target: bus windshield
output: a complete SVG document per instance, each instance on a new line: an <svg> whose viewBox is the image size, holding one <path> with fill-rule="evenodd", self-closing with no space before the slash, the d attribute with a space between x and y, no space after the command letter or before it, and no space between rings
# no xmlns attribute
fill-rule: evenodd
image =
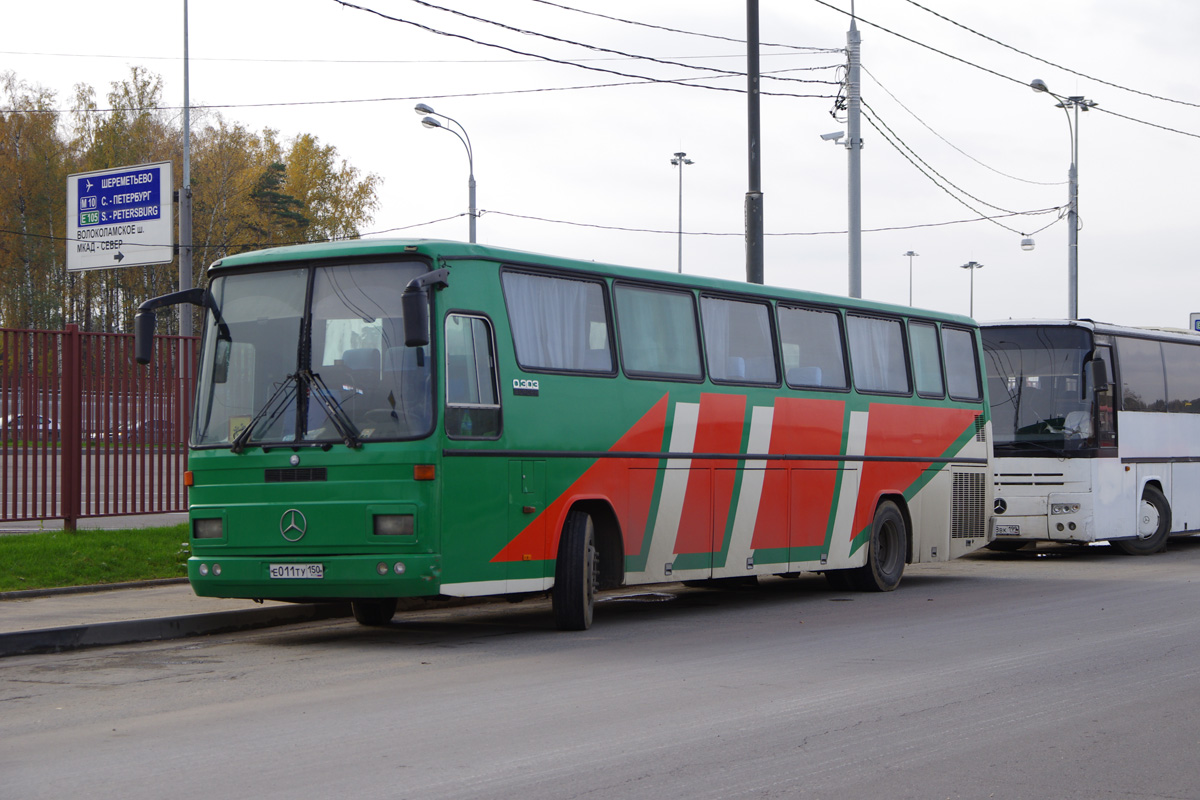
<svg viewBox="0 0 1200 800"><path fill-rule="evenodd" d="M992 418L994 446L997 452L1053 455L1095 446L1094 422L1094 392L1084 366L1092 351L1091 334L1083 328L1059 327L1022 327L984 326L982 332Z"/></svg>
<svg viewBox="0 0 1200 800"><path fill-rule="evenodd" d="M427 436L432 430L432 364L428 347L405 348L400 297L408 281L428 270L426 262L408 262L343 264L215 276L210 287L215 307L207 313L192 438L195 446L277 445L407 439Z"/></svg>

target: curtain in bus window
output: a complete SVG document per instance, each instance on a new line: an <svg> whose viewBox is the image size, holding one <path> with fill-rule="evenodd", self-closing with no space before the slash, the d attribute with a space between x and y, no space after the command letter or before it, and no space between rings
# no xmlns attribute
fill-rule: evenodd
<svg viewBox="0 0 1200 800"><path fill-rule="evenodd" d="M701 297L701 313L705 334L705 344L710 376L715 380L724 380L733 382L770 384L778 382L769 318L769 308L763 304L707 297Z"/></svg>
<svg viewBox="0 0 1200 800"><path fill-rule="evenodd" d="M974 334L971 331L943 326L942 335L949 394L952 398L960 400L977 401L982 400L982 395ZM999 396L1007 396L1006 390Z"/></svg>
<svg viewBox="0 0 1200 800"><path fill-rule="evenodd" d="M432 428L431 371L427 348L405 348L400 297L409 281L428 268L423 262L342 265L317 269L314 277L311 317L311 368L331 394L326 400L341 410L364 439L407 438L428 432ZM310 394L302 437L311 440L340 439L326 405Z"/></svg>
<svg viewBox="0 0 1200 800"><path fill-rule="evenodd" d="M524 368L601 372L612 372L612 358L607 335L608 330L602 284L511 272L505 272L502 277L506 301L518 362Z"/></svg>
<svg viewBox="0 0 1200 800"><path fill-rule="evenodd" d="M848 315L847 319L849 343L855 386L859 391L905 394L910 392L901 328L899 320L894 320Z"/></svg>
<svg viewBox="0 0 1200 800"><path fill-rule="evenodd" d="M944 389L941 362L941 357L936 326L930 323L911 322L909 327L914 376L917 394L929 397L943 397Z"/></svg>
<svg viewBox="0 0 1200 800"><path fill-rule="evenodd" d="M1123 398L1123 409L1127 411L1166 411L1166 389L1164 369L1160 344L1151 340L1117 337L1117 350Z"/></svg>
<svg viewBox="0 0 1200 800"><path fill-rule="evenodd" d="M619 284L614 288L622 358L626 373L700 379L702 374L694 304L691 293L657 290Z"/></svg>
<svg viewBox="0 0 1200 800"><path fill-rule="evenodd" d="M780 336L784 350L785 374L788 385L796 387L847 388L844 360L844 351L837 312L779 306L778 313Z"/></svg>
<svg viewBox="0 0 1200 800"><path fill-rule="evenodd" d="M1165 364L1167 391L1167 406L1169 411L1179 413L1200 413L1200 347L1177 342L1164 342L1162 345Z"/></svg>

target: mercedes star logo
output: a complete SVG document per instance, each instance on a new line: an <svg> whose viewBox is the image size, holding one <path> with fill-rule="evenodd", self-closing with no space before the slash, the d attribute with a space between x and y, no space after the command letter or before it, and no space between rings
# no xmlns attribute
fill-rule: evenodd
<svg viewBox="0 0 1200 800"><path fill-rule="evenodd" d="M296 509L289 509L283 513L279 522L281 535L287 540L291 542L299 541L306 534L307 523L306 519L302 512Z"/></svg>
<svg viewBox="0 0 1200 800"><path fill-rule="evenodd" d="M1004 514L1007 510L1007 502L1002 498L996 498L994 504L994 511L997 515Z"/></svg>

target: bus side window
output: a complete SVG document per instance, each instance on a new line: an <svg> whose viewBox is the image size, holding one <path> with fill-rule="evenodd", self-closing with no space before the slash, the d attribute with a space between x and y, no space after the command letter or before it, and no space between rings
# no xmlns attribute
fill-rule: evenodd
<svg viewBox="0 0 1200 800"><path fill-rule="evenodd" d="M975 336L973 332L969 330L943 326L942 336L946 367L948 388L950 397L957 400L974 401L983 400ZM997 402L994 397L991 402Z"/></svg>
<svg viewBox="0 0 1200 800"><path fill-rule="evenodd" d="M494 438L500 434L501 418L494 342L490 323L485 318L455 314L447 315L445 328L446 386L446 404L445 423L447 435L453 438Z"/></svg>
<svg viewBox="0 0 1200 800"><path fill-rule="evenodd" d="M860 392L907 395L911 392L905 354L903 331L899 320L848 314L847 319L848 336L855 387Z"/></svg>
<svg viewBox="0 0 1200 800"><path fill-rule="evenodd" d="M913 321L909 323L910 344L917 395L924 397L944 397L944 384L942 372L941 354L936 326L931 323Z"/></svg>
<svg viewBox="0 0 1200 800"><path fill-rule="evenodd" d="M777 311L786 381L793 388L847 389L845 355L839 313L831 310L791 307L780 305Z"/></svg>

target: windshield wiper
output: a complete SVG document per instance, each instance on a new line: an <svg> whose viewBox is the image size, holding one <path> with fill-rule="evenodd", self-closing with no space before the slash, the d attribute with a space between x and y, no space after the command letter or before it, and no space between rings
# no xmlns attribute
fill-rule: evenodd
<svg viewBox="0 0 1200 800"><path fill-rule="evenodd" d="M341 406L341 403L336 401L331 392L318 373L314 373L309 370L304 370L300 373L312 389L310 396L315 396L346 445L352 449L360 446L359 433L354 424Z"/></svg>
<svg viewBox="0 0 1200 800"><path fill-rule="evenodd" d="M297 373L287 376L278 386L259 411L245 428L241 430L231 443L231 452L238 454L244 451L252 432L267 415L274 405L275 409L267 420L268 427L274 422L288 405L295 393L300 377ZM278 402L282 395L282 402ZM285 390L290 390L285 395Z"/></svg>

